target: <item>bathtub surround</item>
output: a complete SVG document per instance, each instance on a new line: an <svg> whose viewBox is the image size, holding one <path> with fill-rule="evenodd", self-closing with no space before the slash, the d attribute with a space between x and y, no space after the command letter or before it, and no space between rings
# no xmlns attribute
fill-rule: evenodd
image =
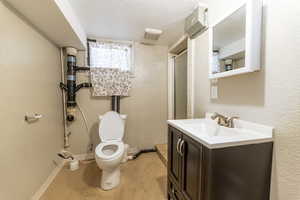
<svg viewBox="0 0 300 200"><path fill-rule="evenodd" d="M61 91L58 86L60 79L60 58L59 49L46 39L26 22L12 9L0 0L0 22L1 26L0 37L0 67L1 71L0 80L0 88L1 92L0 105L1 132L0 139L2 142L0 146L0 199L11 200L28 200L38 190L59 163L56 153L63 148L63 120ZM43 115L41 119L34 123L28 123L23 120L26 113L30 114L37 113Z"/></svg>
<svg viewBox="0 0 300 200"><path fill-rule="evenodd" d="M166 122L167 118L167 56L168 46L151 46L135 43L134 46L134 64L135 68L132 80L132 88L130 91L130 97L122 97L120 102L120 113L128 116L126 123L124 143L128 144L132 147L137 147L143 149L153 148L155 144L165 143L167 138L166 134L167 128ZM111 109L111 97L93 97L90 90L81 90L77 96L77 102L81 107L85 114L88 122L89 132L87 133L81 113L77 112L76 119L68 128L73 133L70 137L70 142L71 146L69 150L75 154L83 154L92 151L99 142L98 127L98 115L102 115ZM80 52L78 58L78 65L83 66L86 62L84 52ZM83 82L89 80L89 73L78 74L78 82ZM93 145L90 144L91 140Z"/></svg>
<svg viewBox="0 0 300 200"><path fill-rule="evenodd" d="M238 116L242 119L275 127L275 137L273 171L271 193L271 200L296 200L300 199L300 193L299 189L300 179L300 167L298 163L300 162L300 133L300 105L299 101L300 97L300 72L299 63L300 42L299 15L300 5L298 1L289 1L280 0L276 1L264 1L262 64L262 71L218 80L219 99L215 100L210 100L209 96L210 90L210 82L208 79L208 34L207 32L195 39L195 70L194 74L195 78L195 117L204 117L205 112L218 112L230 116ZM236 4L241 3L241 0L231 0L227 1L213 0L208 0L210 23L214 22L221 17Z"/></svg>

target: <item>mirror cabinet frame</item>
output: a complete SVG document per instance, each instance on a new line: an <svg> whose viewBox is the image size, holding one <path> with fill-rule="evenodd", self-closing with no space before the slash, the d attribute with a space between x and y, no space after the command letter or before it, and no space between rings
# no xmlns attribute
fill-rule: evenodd
<svg viewBox="0 0 300 200"><path fill-rule="evenodd" d="M215 23L209 27L209 79L214 79L236 75L241 74L252 72L259 71L261 67L261 47L262 25L262 18L263 4L262 0L246 0L229 12ZM245 66L240 68L228 71L216 73L212 73L213 65L213 31L214 27L225 20L233 14L240 9L246 6L246 16L245 39Z"/></svg>

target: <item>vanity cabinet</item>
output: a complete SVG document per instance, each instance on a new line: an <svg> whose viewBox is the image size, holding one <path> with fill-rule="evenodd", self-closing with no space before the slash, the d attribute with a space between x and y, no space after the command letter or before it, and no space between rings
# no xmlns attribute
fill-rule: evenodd
<svg viewBox="0 0 300 200"><path fill-rule="evenodd" d="M200 200L201 190L198 189L201 188L201 179L202 171L201 173L202 165L202 145L201 145L189 137L183 134L178 130L169 126L168 143L168 172L169 182L168 187L170 198L168 199L181 200Z"/></svg>
<svg viewBox="0 0 300 200"><path fill-rule="evenodd" d="M169 129L168 142L168 172L170 176L171 176L173 180L173 184L175 184L178 188L180 181L181 183L181 174L182 156L180 155L178 150L179 144L182 139L182 133L176 129L171 128Z"/></svg>
<svg viewBox="0 0 300 200"><path fill-rule="evenodd" d="M168 199L177 200L265 200L269 200L270 190L270 183L272 159L272 153L273 143L269 142L212 149L208 148L179 130L169 125L168 132Z"/></svg>
<svg viewBox="0 0 300 200"><path fill-rule="evenodd" d="M200 194L201 196L200 190L197 188L201 188L201 177L202 155L203 151L202 150L203 146L199 144L192 139L184 135L183 134L181 145L182 157L181 178L181 189L182 193L186 200L195 200L200 199Z"/></svg>

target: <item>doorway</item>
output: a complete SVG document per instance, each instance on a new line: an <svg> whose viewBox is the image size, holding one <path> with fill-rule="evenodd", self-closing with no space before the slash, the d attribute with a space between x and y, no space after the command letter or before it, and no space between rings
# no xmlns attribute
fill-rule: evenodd
<svg viewBox="0 0 300 200"><path fill-rule="evenodd" d="M175 56L174 57L174 119L187 119L187 50L185 49L179 54Z"/></svg>
<svg viewBox="0 0 300 200"><path fill-rule="evenodd" d="M189 108L191 104L189 96L190 95L189 90L189 59L190 57L188 45L189 40L186 35L181 38L169 49L168 58L168 119L185 119L190 118L190 110Z"/></svg>

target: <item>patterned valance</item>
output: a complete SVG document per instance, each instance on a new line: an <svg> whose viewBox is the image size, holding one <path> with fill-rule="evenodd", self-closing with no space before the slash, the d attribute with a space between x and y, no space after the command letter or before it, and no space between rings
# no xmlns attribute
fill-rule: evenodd
<svg viewBox="0 0 300 200"><path fill-rule="evenodd" d="M112 68L98 68L92 67L91 69L90 67L91 78L91 82L93 86L93 90L92 95L95 96L129 96L129 90L130 90L132 86L132 82L131 77L132 76L131 72L127 71L121 71L120 69Z"/></svg>

